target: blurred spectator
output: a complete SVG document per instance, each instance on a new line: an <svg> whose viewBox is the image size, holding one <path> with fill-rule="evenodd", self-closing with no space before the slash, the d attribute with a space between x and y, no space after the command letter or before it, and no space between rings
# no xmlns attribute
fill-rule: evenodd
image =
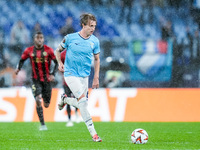
<svg viewBox="0 0 200 150"><path fill-rule="evenodd" d="M68 17L67 19L66 17L65 24L59 31L60 33L63 37L67 35L68 34L75 32L75 29L73 27L73 21L72 17Z"/></svg>
<svg viewBox="0 0 200 150"><path fill-rule="evenodd" d="M190 32L190 28L188 25L186 28L186 33L185 42L186 40L185 45L186 49L190 50L189 51L189 52L190 57L189 55L190 59L189 57L190 61L189 59L191 65L194 61L193 52L193 37L191 33Z"/></svg>
<svg viewBox="0 0 200 150"><path fill-rule="evenodd" d="M11 40L10 38L11 50L12 50L16 53L21 54L23 49L25 48L23 47L28 45L30 41L29 32L25 26L22 20L20 20L18 21L12 26L11 31Z"/></svg>
<svg viewBox="0 0 200 150"><path fill-rule="evenodd" d="M34 3L41 5L43 5L45 1L46 0L34 0Z"/></svg>
<svg viewBox="0 0 200 150"><path fill-rule="evenodd" d="M102 0L90 0L91 5L94 6L99 5L103 5L103 4Z"/></svg>
<svg viewBox="0 0 200 150"><path fill-rule="evenodd" d="M177 9L181 8L180 7L180 3L181 5L182 0L169 0L167 1L169 5L176 8Z"/></svg>
<svg viewBox="0 0 200 150"><path fill-rule="evenodd" d="M8 65L6 65L8 66L4 69L0 71L0 81L1 85L0 87L8 87L15 86L16 84L16 78L15 69L13 68Z"/></svg>
<svg viewBox="0 0 200 150"><path fill-rule="evenodd" d="M173 53L172 68L172 76L171 80L170 87L182 87L183 83L183 75L184 71L183 66L183 41L180 43L178 43L175 37L173 44Z"/></svg>
<svg viewBox="0 0 200 150"><path fill-rule="evenodd" d="M5 40L4 42L5 36L4 31L0 26L0 68L1 68L5 65L4 52Z"/></svg>
<svg viewBox="0 0 200 150"><path fill-rule="evenodd" d="M153 0L147 0L149 1L146 0L148 12L148 14L147 12L148 16L147 20L148 18L148 23L153 23L154 19L153 9L154 5Z"/></svg>
<svg viewBox="0 0 200 150"><path fill-rule="evenodd" d="M146 1L142 0L140 2L139 0L141 7L141 12L139 20L140 25L144 25L145 21L144 17L145 19L145 2Z"/></svg>
<svg viewBox="0 0 200 150"><path fill-rule="evenodd" d="M106 0L105 6L106 4L108 7L114 5L116 5L114 4L118 2L111 0Z"/></svg>
<svg viewBox="0 0 200 150"><path fill-rule="evenodd" d="M200 40L199 33L198 29L197 29L194 34L193 40L192 51L192 57L194 61L194 63L197 67L198 66L200 65Z"/></svg>
<svg viewBox="0 0 200 150"><path fill-rule="evenodd" d="M33 40L34 35L38 32L42 32L41 25L37 22L34 26L31 33L31 37Z"/></svg>
<svg viewBox="0 0 200 150"><path fill-rule="evenodd" d="M183 46L185 47L182 49L186 50L186 54L188 54L185 56L189 57L189 61L190 65L195 65L197 67L199 65L200 61L200 40L198 28L196 31L195 29L194 36L191 32L190 34L190 29L188 26L186 29L186 35Z"/></svg>
<svg viewBox="0 0 200 150"><path fill-rule="evenodd" d="M104 84L105 84L105 87L110 88L120 87L119 86L118 81L116 76L112 76L111 79L107 80Z"/></svg>
<svg viewBox="0 0 200 150"><path fill-rule="evenodd" d="M162 40L166 40L165 41L169 39L169 38L173 38L174 36L173 28L172 27L172 22L170 21L165 22L167 23L161 24L161 32Z"/></svg>
<svg viewBox="0 0 200 150"><path fill-rule="evenodd" d="M145 0L141 0L140 2L141 8L141 14L139 19L139 23L142 25L144 25L146 23L153 23L154 18L153 13L153 5L154 5L152 0L147 0L149 1Z"/></svg>
<svg viewBox="0 0 200 150"><path fill-rule="evenodd" d="M125 78L124 80L124 75L122 71L120 71L108 70L106 73L105 79L104 80L103 87L110 88L112 88L121 87L123 82L124 82Z"/></svg>
<svg viewBox="0 0 200 150"><path fill-rule="evenodd" d="M163 8L164 6L164 0L153 0L154 7L155 6L157 6Z"/></svg>
<svg viewBox="0 0 200 150"><path fill-rule="evenodd" d="M121 0L121 10L119 20L120 23L124 21L123 20L125 16L126 8L128 9L128 13L126 17L127 23L130 24L131 22L131 16L132 18L131 12L132 14L132 8L133 0Z"/></svg>

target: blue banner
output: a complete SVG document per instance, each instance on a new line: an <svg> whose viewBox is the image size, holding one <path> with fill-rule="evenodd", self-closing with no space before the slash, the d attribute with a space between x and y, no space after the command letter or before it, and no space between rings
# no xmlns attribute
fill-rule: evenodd
<svg viewBox="0 0 200 150"><path fill-rule="evenodd" d="M172 61L172 41L170 40L166 42L167 41L155 41L151 40L143 41L137 40L139 41L133 41L129 43L130 57L129 66L130 64L130 77L132 81L168 81L171 79Z"/></svg>

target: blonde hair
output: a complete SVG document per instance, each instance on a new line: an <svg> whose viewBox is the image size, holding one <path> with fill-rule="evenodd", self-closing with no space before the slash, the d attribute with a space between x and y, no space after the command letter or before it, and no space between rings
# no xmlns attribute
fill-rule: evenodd
<svg viewBox="0 0 200 150"><path fill-rule="evenodd" d="M89 13L85 13L81 15L80 18L80 22L81 28L83 24L86 25L87 25L89 20L91 20L97 22L96 17L93 15Z"/></svg>

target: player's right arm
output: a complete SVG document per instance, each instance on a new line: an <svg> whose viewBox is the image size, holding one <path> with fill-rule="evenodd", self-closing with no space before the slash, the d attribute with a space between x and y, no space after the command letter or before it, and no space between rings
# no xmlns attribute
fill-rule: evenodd
<svg viewBox="0 0 200 150"><path fill-rule="evenodd" d="M18 74L22 67L25 61L29 56L29 48L27 48L23 53L21 56L21 57L18 64L17 65L15 72L16 76Z"/></svg>
<svg viewBox="0 0 200 150"><path fill-rule="evenodd" d="M58 67L59 71L64 72L64 65L61 60L61 53L64 49L61 45L60 43L58 47L55 51L55 55L58 63Z"/></svg>
<svg viewBox="0 0 200 150"><path fill-rule="evenodd" d="M21 59L20 60L16 68L15 73L17 76L18 74L21 69L23 65L25 60Z"/></svg>

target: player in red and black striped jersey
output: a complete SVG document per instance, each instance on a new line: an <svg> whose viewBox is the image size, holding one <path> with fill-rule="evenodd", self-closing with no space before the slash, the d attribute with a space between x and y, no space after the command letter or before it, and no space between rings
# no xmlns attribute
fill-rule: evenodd
<svg viewBox="0 0 200 150"><path fill-rule="evenodd" d="M43 108L41 104L42 98L43 100L43 104L45 108L48 108L50 103L51 95L52 88L51 83L55 78L55 74L57 70L58 64L52 48L47 46L48 45L44 45L44 36L42 32L37 32L34 36L34 46L33 46L26 48L22 55L18 65L17 66L15 73L18 74L23 65L25 60L30 59L30 61L32 68L32 91L35 98L36 104L36 108L37 112L41 125L40 130L47 130L47 128L44 121L43 112ZM54 61L54 68L52 72L50 70L51 65L51 61Z"/></svg>
<svg viewBox="0 0 200 150"><path fill-rule="evenodd" d="M71 106L67 104L66 107L66 109L68 117L68 121L66 125L68 127L69 127L73 126L73 122L71 120ZM73 96L72 92L69 88L65 81L64 80L63 78L63 86L65 94L69 97L72 97ZM63 63L63 65L65 60L66 54L66 50L64 50L61 54L61 60ZM78 108L75 108L76 120L77 124L79 121L78 112Z"/></svg>

